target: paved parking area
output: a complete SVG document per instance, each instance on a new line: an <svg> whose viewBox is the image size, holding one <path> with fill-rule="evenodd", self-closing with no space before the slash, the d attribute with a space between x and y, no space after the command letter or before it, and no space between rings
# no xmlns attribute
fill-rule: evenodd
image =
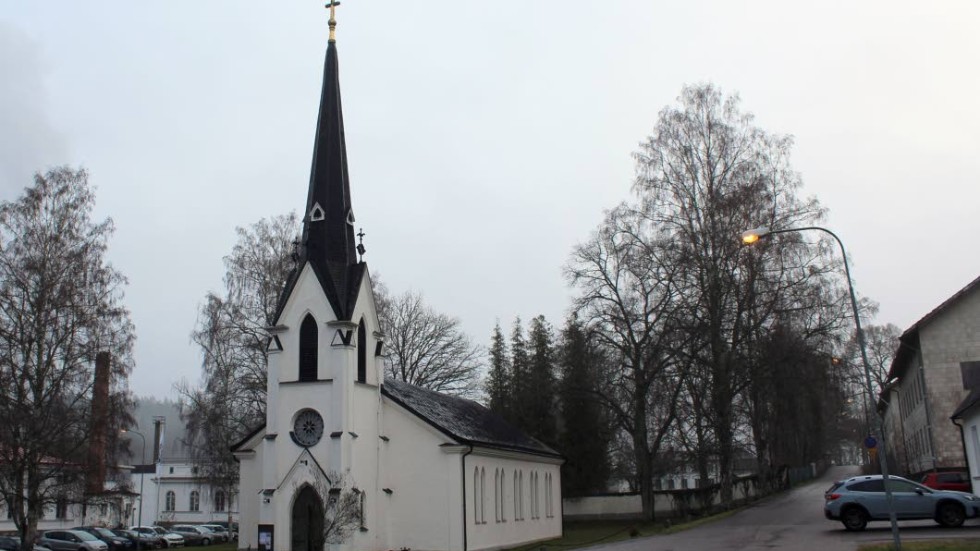
<svg viewBox="0 0 980 551"><path fill-rule="evenodd" d="M761 551L781 550L788 551L853 551L861 544L892 540L888 522L873 522L866 531L859 533L847 532L840 523L826 520L823 514L823 494L833 481L851 475L855 469L848 467L835 467L819 480L792 490L785 494L764 500L754 506L722 520L672 535L643 538L592 547L593 550L624 551L728 551L732 550ZM976 538L980 550L980 519L970 519L961 529L944 529L931 521L909 521L899 523L903 541L930 539Z"/></svg>

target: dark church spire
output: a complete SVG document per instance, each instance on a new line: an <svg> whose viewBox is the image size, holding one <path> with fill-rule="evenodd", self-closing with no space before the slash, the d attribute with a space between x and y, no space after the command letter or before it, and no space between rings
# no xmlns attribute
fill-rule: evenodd
<svg viewBox="0 0 980 551"><path fill-rule="evenodd" d="M334 30L336 25L334 6L340 3L332 1L327 5L330 9L330 36L327 49L306 209L303 224L301 267L307 261L312 265L338 318L343 320L350 319L363 271L363 265L358 262L355 241L354 216L352 210L339 80L338 59Z"/></svg>

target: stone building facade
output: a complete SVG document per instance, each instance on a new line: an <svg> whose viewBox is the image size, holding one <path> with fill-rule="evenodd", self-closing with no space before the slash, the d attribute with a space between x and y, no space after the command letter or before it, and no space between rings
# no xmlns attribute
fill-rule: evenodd
<svg viewBox="0 0 980 551"><path fill-rule="evenodd" d="M886 417L899 418L901 431L896 430L888 436L901 439L905 457L898 457L898 463L906 466L906 474L915 475L934 469L966 467L962 434L949 418L970 392L970 386L980 381L980 278L977 278L915 323L903 333L889 375L894 390L886 404Z"/></svg>

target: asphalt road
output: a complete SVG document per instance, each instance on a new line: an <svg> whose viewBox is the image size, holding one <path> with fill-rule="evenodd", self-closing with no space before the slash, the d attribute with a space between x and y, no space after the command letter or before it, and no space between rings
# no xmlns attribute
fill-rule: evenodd
<svg viewBox="0 0 980 551"><path fill-rule="evenodd" d="M840 523L826 520L823 513L823 494L834 480L857 474L857 467L834 467L829 470L824 477L780 495L763 500L751 507L724 519L671 535L641 538L589 548L593 550L614 551L723 551L736 550L755 551L759 550L812 551L854 551L860 544L890 541L892 537L889 522L872 522L866 531L859 533L846 532ZM960 529L943 529L931 521L904 521L899 523L902 540L976 538L980 550L980 519L970 519Z"/></svg>

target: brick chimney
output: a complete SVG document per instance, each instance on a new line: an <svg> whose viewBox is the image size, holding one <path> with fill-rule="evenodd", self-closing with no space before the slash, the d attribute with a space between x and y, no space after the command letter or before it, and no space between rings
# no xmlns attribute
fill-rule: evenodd
<svg viewBox="0 0 980 551"><path fill-rule="evenodd" d="M161 416L157 416L153 418L154 429L153 452L153 463L155 464L160 462L161 456L161 448L165 427L165 417Z"/></svg>
<svg viewBox="0 0 980 551"><path fill-rule="evenodd" d="M86 493L90 495L100 494L104 492L106 475L106 456L109 396L110 370L110 354L106 352L99 352L96 357L92 399L90 432L88 456L88 467L86 475Z"/></svg>

